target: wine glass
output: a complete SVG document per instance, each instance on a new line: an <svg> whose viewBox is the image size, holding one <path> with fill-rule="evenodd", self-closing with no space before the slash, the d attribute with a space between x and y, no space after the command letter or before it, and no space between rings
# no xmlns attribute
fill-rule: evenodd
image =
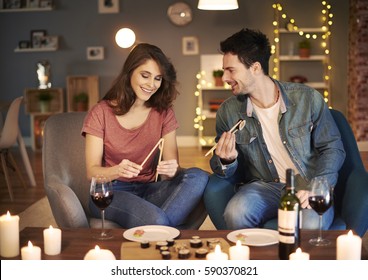
<svg viewBox="0 0 368 280"><path fill-rule="evenodd" d="M90 195L94 203L101 211L102 225L102 229L101 233L93 237L100 240L111 239L113 236L109 233L105 231L105 219L104 215L105 208L109 206L112 201L113 197L113 190L111 181L106 178L107 177L100 175L96 175L98 176L92 177L90 188Z"/></svg>
<svg viewBox="0 0 368 280"><path fill-rule="evenodd" d="M309 241L310 244L317 246L325 246L331 244L330 240L322 238L322 215L329 209L332 204L333 198L332 189L329 185L326 178L327 177L317 177L311 180L311 188L308 199L309 200L309 204L314 211L319 215L319 234L317 238L311 239Z"/></svg>

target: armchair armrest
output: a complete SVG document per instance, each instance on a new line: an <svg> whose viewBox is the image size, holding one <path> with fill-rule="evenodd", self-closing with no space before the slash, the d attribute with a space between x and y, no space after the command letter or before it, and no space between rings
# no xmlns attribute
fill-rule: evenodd
<svg viewBox="0 0 368 280"><path fill-rule="evenodd" d="M353 171L350 175L347 181L344 197L343 199L342 212L341 214L349 229L353 229L358 235L363 236L368 228L368 174L364 169L359 169Z"/></svg>
<svg viewBox="0 0 368 280"><path fill-rule="evenodd" d="M86 215L80 202L76 195L70 187L62 183L58 182L54 180L49 180L53 182L45 183L45 188L55 220L59 227L76 228L84 228L89 227L89 224Z"/></svg>

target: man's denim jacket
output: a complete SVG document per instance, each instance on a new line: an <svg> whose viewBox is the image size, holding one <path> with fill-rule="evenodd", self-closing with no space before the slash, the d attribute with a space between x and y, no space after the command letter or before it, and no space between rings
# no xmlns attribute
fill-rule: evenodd
<svg viewBox="0 0 368 280"><path fill-rule="evenodd" d="M279 120L279 135L274 135L280 138L300 174L296 184L297 189L308 189L307 185L313 177L326 175L330 185L334 186L337 182L338 172L345 158L345 153L339 131L321 94L317 91L303 84L281 82L274 80L279 89L281 97ZM275 166L268 150L262 134L262 128L247 94L237 96L233 96L224 101L217 113L216 120L216 143L224 131L229 130L240 119L244 119L246 123L244 128L236 133L236 148L238 152L238 158L230 164L224 166L215 153L210 161L211 169L220 177L229 178L235 175L244 183L254 180L262 180L268 182L279 182L279 177Z"/></svg>

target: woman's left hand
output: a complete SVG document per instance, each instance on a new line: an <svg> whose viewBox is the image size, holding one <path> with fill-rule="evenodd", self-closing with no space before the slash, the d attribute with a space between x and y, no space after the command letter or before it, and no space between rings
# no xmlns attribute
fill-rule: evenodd
<svg viewBox="0 0 368 280"><path fill-rule="evenodd" d="M179 166L176 159L174 159L172 160L162 161L158 164L157 169L158 174L167 176L171 178L174 177L177 172Z"/></svg>

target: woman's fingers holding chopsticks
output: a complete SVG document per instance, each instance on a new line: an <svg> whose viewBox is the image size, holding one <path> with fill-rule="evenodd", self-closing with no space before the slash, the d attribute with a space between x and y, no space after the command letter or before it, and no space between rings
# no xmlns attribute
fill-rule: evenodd
<svg viewBox="0 0 368 280"><path fill-rule="evenodd" d="M131 178L135 177L139 176L138 175L142 169L143 168L139 165L126 159L123 159L119 165L117 165L119 177Z"/></svg>
<svg viewBox="0 0 368 280"><path fill-rule="evenodd" d="M163 175L165 175L169 177L174 177L177 171L179 166L176 159L171 159L173 160L162 161L158 164L157 169L158 174Z"/></svg>

